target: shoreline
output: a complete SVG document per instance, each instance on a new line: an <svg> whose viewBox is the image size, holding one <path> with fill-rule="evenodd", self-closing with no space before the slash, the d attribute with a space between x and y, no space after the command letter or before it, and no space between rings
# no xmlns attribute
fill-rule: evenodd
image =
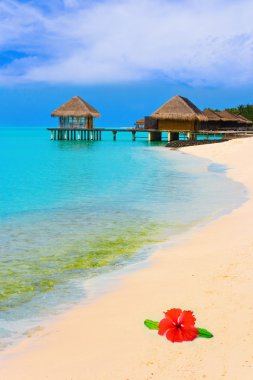
<svg viewBox="0 0 253 380"><path fill-rule="evenodd" d="M159 249L150 259L150 265L140 271L131 273L120 281L117 288L86 306L67 312L65 316L17 347L4 354L4 358L0 376L3 380L29 380L36 379L73 380L96 379L101 380L118 379L122 380L167 379L199 379L204 378L250 379L253 364L251 348L253 342L251 329L253 303L250 299L253 282L250 270L252 266L251 247L253 243L250 226L253 204L251 197L253 188L253 169L249 166L253 153L253 137L216 144L189 147L180 149L185 153L208 159L214 162L229 165L227 175L234 180L241 182L247 186L250 197L241 207L211 222L192 235L172 247ZM197 320L197 325L211 330L215 337L209 341L198 339L192 343L172 344L151 331L144 328L143 321L147 318L158 320L162 319L164 310L173 307L194 310ZM202 254L206 251L204 261Z"/></svg>

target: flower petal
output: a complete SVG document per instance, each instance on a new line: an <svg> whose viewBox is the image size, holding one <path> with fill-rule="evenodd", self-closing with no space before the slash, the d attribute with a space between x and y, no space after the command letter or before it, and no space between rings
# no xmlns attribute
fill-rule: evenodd
<svg viewBox="0 0 253 380"><path fill-rule="evenodd" d="M183 336L182 331L181 329L173 328L171 329L169 329L166 334L166 338L172 342L174 343L175 342L180 342L184 341L184 340Z"/></svg>
<svg viewBox="0 0 253 380"><path fill-rule="evenodd" d="M169 320L174 323L178 323L180 317L182 313L182 310L180 309L175 308L171 309L166 312L165 313L165 317Z"/></svg>
<svg viewBox="0 0 253 380"><path fill-rule="evenodd" d="M199 334L197 328L193 327L186 327L181 329L184 342L185 341L191 341L195 339Z"/></svg>
<svg viewBox="0 0 253 380"><path fill-rule="evenodd" d="M164 335L168 329L171 329L169 328L173 327L172 323L169 319L166 318L162 319L159 323L158 330L158 334L160 335Z"/></svg>
<svg viewBox="0 0 253 380"><path fill-rule="evenodd" d="M166 338L172 342L176 342L191 341L198 337L198 332L196 328L194 327L190 327L185 329L181 328L172 328L166 331Z"/></svg>
<svg viewBox="0 0 253 380"><path fill-rule="evenodd" d="M195 324L196 319L195 316L194 316L192 311L183 311L180 317L180 323L184 325L185 326L194 326Z"/></svg>

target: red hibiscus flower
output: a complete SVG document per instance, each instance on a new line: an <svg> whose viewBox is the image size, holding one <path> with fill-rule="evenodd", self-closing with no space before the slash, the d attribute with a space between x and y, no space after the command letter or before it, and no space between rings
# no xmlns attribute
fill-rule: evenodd
<svg viewBox="0 0 253 380"><path fill-rule="evenodd" d="M179 309L174 308L165 312L165 318L160 321L158 330L158 334L161 335L166 336L167 339L174 343L175 342L192 341L200 334L195 326L195 318L192 311L183 311Z"/></svg>

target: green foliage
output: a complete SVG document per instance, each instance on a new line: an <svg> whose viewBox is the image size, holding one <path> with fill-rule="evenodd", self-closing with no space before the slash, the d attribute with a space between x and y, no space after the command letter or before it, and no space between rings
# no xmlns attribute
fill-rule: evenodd
<svg viewBox="0 0 253 380"><path fill-rule="evenodd" d="M197 328L199 335L199 337L206 338L212 338L213 336L213 334L212 333L205 329Z"/></svg>
<svg viewBox="0 0 253 380"><path fill-rule="evenodd" d="M144 323L144 325L148 328L152 330L158 330L159 328L159 322L157 322L150 320L145 320Z"/></svg>

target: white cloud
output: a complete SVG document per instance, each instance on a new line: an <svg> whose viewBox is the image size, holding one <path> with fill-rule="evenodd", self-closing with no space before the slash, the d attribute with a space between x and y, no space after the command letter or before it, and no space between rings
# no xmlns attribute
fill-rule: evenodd
<svg viewBox="0 0 253 380"><path fill-rule="evenodd" d="M205 0L200 1L194 0L177 1L167 0L120 0L88 1L70 0L58 1L56 6L46 9L40 6L40 2L21 3L13 0L0 0L0 51L14 50L23 53L25 57L15 59L8 63L0 65L0 83L25 82L75 83L96 83L119 82L152 78L163 76L172 81L178 81L190 84L227 85L239 85L245 83L253 83L253 28L252 24L253 10L252 0L231 1Z"/></svg>

